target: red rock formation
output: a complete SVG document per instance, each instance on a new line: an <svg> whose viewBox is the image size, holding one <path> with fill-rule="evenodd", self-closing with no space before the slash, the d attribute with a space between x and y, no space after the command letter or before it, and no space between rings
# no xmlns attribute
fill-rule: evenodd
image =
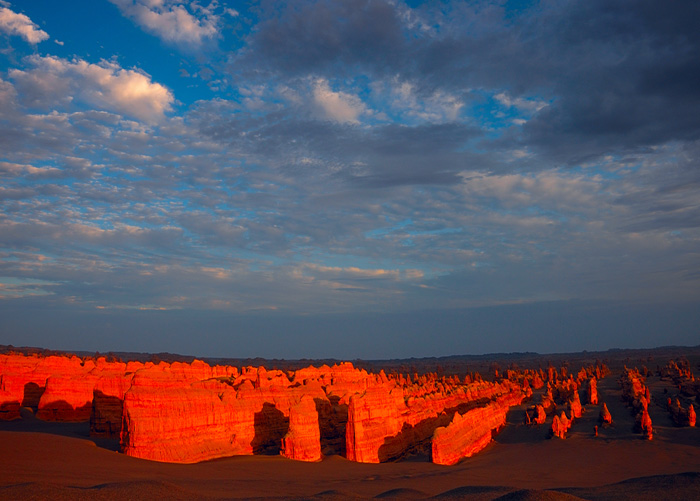
<svg viewBox="0 0 700 501"><path fill-rule="evenodd" d="M572 399L570 400L568 404L570 411L572 420L581 418L583 411L582 405L581 404L579 395L577 391L574 391Z"/></svg>
<svg viewBox="0 0 700 501"><path fill-rule="evenodd" d="M553 398L551 385L548 384L547 392L541 395L541 405L546 413L551 413L556 411L556 405Z"/></svg>
<svg viewBox="0 0 700 501"><path fill-rule="evenodd" d="M597 381L595 377L590 377L588 384L588 403L592 405L598 405Z"/></svg>
<svg viewBox="0 0 700 501"><path fill-rule="evenodd" d="M543 406L539 404L532 406L526 410L526 424L535 425L540 425L545 423L546 419L546 414Z"/></svg>
<svg viewBox="0 0 700 501"><path fill-rule="evenodd" d="M368 389L362 394L353 395L350 399L346 432L346 458L353 461L368 463L380 463L379 449L384 446L387 439L398 435L404 425L400 415L405 411L406 405L403 398L403 392L399 390L392 392L381 386L376 386ZM400 453L403 444L394 444L391 451L386 451L384 459L393 454Z"/></svg>
<svg viewBox="0 0 700 501"><path fill-rule="evenodd" d="M90 417L90 435L115 438L120 437L123 409L124 395L131 385L133 373L128 374L124 371L116 370L112 371L108 370L102 372L94 386L91 412Z"/></svg>
<svg viewBox="0 0 700 501"><path fill-rule="evenodd" d="M519 404L524 399L521 386L508 380L497 383L478 381L463 386L458 380L438 380L432 376L424 379L418 378L418 384L425 388L432 388L432 393L425 393L414 386L403 389L396 387L389 389L382 385L371 387L364 393L353 396L348 409L348 422L346 431L347 459L363 462L379 462L398 457L412 450L429 450L430 440L436 428L448 425L455 412L463 412L470 407L484 404L497 397L506 396L511 405Z"/></svg>
<svg viewBox="0 0 700 501"><path fill-rule="evenodd" d="M18 397L2 389L2 381L0 378L0 420L4 420L6 421L18 419L20 418L20 401Z"/></svg>
<svg viewBox="0 0 700 501"><path fill-rule="evenodd" d="M539 372L535 372L532 376L530 384L534 390L538 390L544 386L543 376Z"/></svg>
<svg viewBox="0 0 700 501"><path fill-rule="evenodd" d="M235 391L223 383L217 392L185 382L180 386L158 387L137 375L130 390L125 393L121 441L122 450L127 455L159 461L189 463L246 452L237 439Z"/></svg>
<svg viewBox="0 0 700 501"><path fill-rule="evenodd" d="M537 405L536 408L536 414L533 420L534 423L540 425L545 423L546 419L546 414L542 405Z"/></svg>
<svg viewBox="0 0 700 501"><path fill-rule="evenodd" d="M76 422L89 420L92 409L93 389L98 378L88 373L76 376L51 376L47 379L45 390L40 399L36 416L40 419L47 421Z"/></svg>
<svg viewBox="0 0 700 501"><path fill-rule="evenodd" d="M626 369L623 373L620 380L620 384L622 388L622 397L632 406L636 413L642 409L646 409L650 401L650 396L648 388L645 386L643 376L635 369Z"/></svg>
<svg viewBox="0 0 700 501"><path fill-rule="evenodd" d="M125 393L121 442L123 451L128 455L160 461L188 463L225 456L260 453L279 453L282 439L289 430L290 410L306 394L312 399L327 399L320 386L305 386L289 387L288 379L273 371L245 370L242 378L235 378L237 386L212 379L201 381L191 380L189 374L173 373L166 367L154 367L138 371L134 376L130 389Z"/></svg>
<svg viewBox="0 0 700 501"><path fill-rule="evenodd" d="M692 404L689 404L687 409L682 406L679 398L676 398L674 402L672 402L671 398L668 398L667 407L671 415L671 417L675 425L680 427L687 426L694 427L696 423L696 413Z"/></svg>
<svg viewBox="0 0 700 501"><path fill-rule="evenodd" d="M282 440L282 449L281 454L286 457L292 459L312 462L321 460L321 447L319 421L318 413L316 409L316 405L312 397L304 394L299 403L290 408L289 419L289 430Z"/></svg>
<svg viewBox="0 0 700 501"><path fill-rule="evenodd" d="M653 436L653 430L651 418L648 413L647 409L645 408L636 416L636 429L643 434L646 439L652 440Z"/></svg>
<svg viewBox="0 0 700 501"><path fill-rule="evenodd" d="M45 389L47 380L50 376L63 377L70 377L88 372L95 364L84 366L82 360L76 357L51 356L47 357L16 355L0 355L0 373L3 377L3 389L14 399L20 402L21 406L37 408L42 395Z"/></svg>
<svg viewBox="0 0 700 501"><path fill-rule="evenodd" d="M688 424L691 428L696 426L696 413L692 404L690 404L688 410Z"/></svg>
<svg viewBox="0 0 700 501"><path fill-rule="evenodd" d="M494 383L485 381L476 372L463 378L430 374L405 377L400 375L370 374L347 363L288 372L257 367L246 367L210 366L204 362L180 363L107 362L104 358L51 357L2 355L0 359L0 419L18 418L20 405L34 406L40 418L50 420L90 420L91 434L99 436L120 436L122 449L126 454L152 460L187 463L236 454L278 453L300 460L318 460L322 453L343 454L356 461L377 462L416 452L428 452L435 429L451 424L454 414L465 415L473 409L494 413L494 409L519 404L531 391L530 374L508 369L509 380ZM475 443L487 443L485 431ZM539 407L537 415L538 421L545 410Z"/></svg>
<svg viewBox="0 0 700 501"><path fill-rule="evenodd" d="M557 437L561 439L565 439L566 434L571 427L572 423L572 420L569 420L565 412L562 412L560 416L554 416L552 426L552 435Z"/></svg>
<svg viewBox="0 0 700 501"><path fill-rule="evenodd" d="M432 438L432 460L434 464L449 465L457 463L462 458L470 457L484 448L491 442L493 432L497 431L506 424L506 417L509 407L515 402L508 396L504 396L483 406L470 410L463 414L456 412L449 426L436 428Z"/></svg>
<svg viewBox="0 0 700 501"><path fill-rule="evenodd" d="M607 407L606 403L603 403L603 406L600 412L599 417L599 422L604 425L611 425L612 423L612 417Z"/></svg>

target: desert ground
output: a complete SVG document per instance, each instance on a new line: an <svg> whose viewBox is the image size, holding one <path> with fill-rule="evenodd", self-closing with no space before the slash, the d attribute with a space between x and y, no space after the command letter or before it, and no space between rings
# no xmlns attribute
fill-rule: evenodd
<svg viewBox="0 0 700 501"><path fill-rule="evenodd" d="M601 406L587 405L583 417L576 422L565 440L548 437L551 420L540 426L527 426L522 423L529 401L509 410L507 424L486 449L454 466L441 466L430 463L428 457L413 456L394 462L375 464L356 463L337 456L326 457L318 463L306 463L275 456L238 456L191 464L167 464L129 457L118 452L117 440L90 438L88 423L50 423L35 419L31 409L22 408L22 419L0 424L0 499L242 499L504 499L700 499L700 429L674 426L665 405L665 397L673 393L672 383L653 376L646 379L653 395L649 411L654 427L654 438L649 442L633 431L634 417L620 397L618 370L624 365L647 362L650 368L657 361L625 358L611 361L612 374L599 382L600 403L606 403L613 417L613 425L594 434ZM697 360L692 358L692 367L697 372Z"/></svg>

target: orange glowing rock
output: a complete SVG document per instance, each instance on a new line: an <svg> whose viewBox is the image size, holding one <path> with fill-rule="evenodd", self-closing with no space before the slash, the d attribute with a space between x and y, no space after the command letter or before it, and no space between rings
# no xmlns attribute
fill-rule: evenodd
<svg viewBox="0 0 700 501"><path fill-rule="evenodd" d="M696 425L696 413L692 404L690 404L688 410L688 423L690 427L695 427Z"/></svg>
<svg viewBox="0 0 700 501"><path fill-rule="evenodd" d="M546 419L546 414L544 409L542 405L537 405L535 409L536 409L536 412L535 416L533 420L534 423L540 425L545 423Z"/></svg>
<svg viewBox="0 0 700 501"><path fill-rule="evenodd" d="M593 405L597 405L598 403L597 381L595 377L590 377L588 384L588 403Z"/></svg>
<svg viewBox="0 0 700 501"><path fill-rule="evenodd" d="M522 401L522 395L508 394L483 406L468 411L463 414L456 413L448 426L436 428L432 438L432 460L434 464L451 465L456 463L463 458L470 457L484 448L491 442L493 433L503 427L506 423L506 416L510 405L516 405Z"/></svg>
<svg viewBox="0 0 700 501"><path fill-rule="evenodd" d="M206 388L200 388L188 383L177 386L171 385L165 389L150 385L136 375L132 387L125 393L121 441L122 451L127 455L159 461L189 463L236 454L238 450L236 446L235 407L235 391L222 385L220 395Z"/></svg>
<svg viewBox="0 0 700 501"><path fill-rule="evenodd" d="M63 377L77 376L88 372L93 366L84 367L82 360L77 357L54 356L44 357L33 355L28 356L20 355L0 355L0 374L2 374L2 389L8 393L23 406L37 408L46 387L47 380L50 376Z"/></svg>
<svg viewBox="0 0 700 501"><path fill-rule="evenodd" d="M456 378L438 378L431 376L416 378L416 382L404 388L396 387L389 388L380 379L364 393L353 396L350 401L346 434L347 459L361 462L379 462L401 457L410 452L424 450L430 443L436 429L450 424L455 412L464 413L467 409L476 405L485 405L491 400L499 399L503 405L517 405L524 399L523 387L518 383L505 380L500 383L477 381L464 385Z"/></svg>
<svg viewBox="0 0 700 501"><path fill-rule="evenodd" d="M98 378L88 373L74 376L51 376L47 379L45 390L40 399L36 416L40 419L47 421L76 422L89 420L92 409L93 389Z"/></svg>
<svg viewBox="0 0 700 501"><path fill-rule="evenodd" d="M314 400L310 395L304 395L301 399L299 403L290 408L289 419L289 430L282 440L282 449L281 454L287 458L311 462L318 461L322 458L320 437L319 418Z"/></svg>
<svg viewBox="0 0 700 501"><path fill-rule="evenodd" d="M383 459L388 458L398 447L394 444L390 445L392 450L383 452L383 457L380 457L380 450L385 444L387 438L396 437L402 429L403 422L401 415L405 408L402 391L398 390L393 392L382 386L375 386L366 390L363 394L353 395L350 399L348 410L348 418L346 432L346 458L353 461L368 463L378 463Z"/></svg>
<svg viewBox="0 0 700 501"><path fill-rule="evenodd" d="M651 440L653 439L653 429L651 417L650 417L646 408L645 408L636 416L636 428L640 431L646 439Z"/></svg>
<svg viewBox="0 0 700 501"><path fill-rule="evenodd" d="M599 422L603 424L604 425L608 425L612 424L612 418L611 414L608 409L606 403L603 403L603 406L600 412L599 417Z"/></svg>
<svg viewBox="0 0 700 501"><path fill-rule="evenodd" d="M571 420L581 418L583 411L582 405L581 404L579 395L577 391L574 391L572 399L569 402L569 407L571 414Z"/></svg>
<svg viewBox="0 0 700 501"><path fill-rule="evenodd" d="M124 393L130 388L133 373L128 374L123 371L115 370L106 370L99 373L99 377L96 382L93 391L92 408L90 416L90 435L115 438L120 437L123 408Z"/></svg>
<svg viewBox="0 0 700 501"><path fill-rule="evenodd" d="M8 421L20 418L20 407L21 407L19 398L7 391L0 389L0 420ZM0 388L2 388L2 381L0 378Z"/></svg>
<svg viewBox="0 0 700 501"><path fill-rule="evenodd" d="M555 415L553 419L551 431L552 431L552 435L557 437L561 439L565 439L566 434L571 427L572 421L567 417L565 412L562 412L560 416Z"/></svg>
<svg viewBox="0 0 700 501"><path fill-rule="evenodd" d="M124 394L123 427L121 433L121 446L126 455L166 462L190 463L225 456L280 452L281 439L290 431L290 410L307 395L313 403L316 399L328 401L320 386L302 386L290 387L288 379L279 372L247 368L231 382L232 373L223 383L215 378L197 381L189 371L172 371L165 367L146 367L134 375L130 389ZM202 371L197 376L207 376L210 372ZM315 404L313 410L318 424ZM320 450L320 441L316 447Z"/></svg>

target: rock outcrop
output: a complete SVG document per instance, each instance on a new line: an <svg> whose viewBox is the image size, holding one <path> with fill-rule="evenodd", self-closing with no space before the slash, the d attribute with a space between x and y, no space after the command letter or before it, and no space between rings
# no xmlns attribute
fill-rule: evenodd
<svg viewBox="0 0 700 501"><path fill-rule="evenodd" d="M653 436L653 430L652 421L647 409L645 408L636 416L635 423L635 427L637 431L642 433L644 437L649 440L652 440Z"/></svg>
<svg viewBox="0 0 700 501"><path fill-rule="evenodd" d="M456 413L448 426L436 428L432 438L432 460L434 464L453 465L463 458L470 457L484 448L491 442L493 434L506 424L506 416L510 406L520 404L522 397L510 394L499 398L483 406L472 409L462 414Z"/></svg>
<svg viewBox="0 0 700 501"><path fill-rule="evenodd" d="M292 459L310 462L320 461L322 457L320 435L319 418L314 399L308 395L304 395L298 403L290 408L289 419L289 430L282 440L282 449L281 454L286 457Z"/></svg>
<svg viewBox="0 0 700 501"><path fill-rule="evenodd" d="M404 423L402 416L406 410L403 392L398 389L390 390L382 385L367 389L363 394L356 394L351 397L348 409L348 418L346 430L346 456L348 460L367 463L378 463L396 454L400 454L404 447L399 436ZM384 446L381 458L380 449Z"/></svg>
<svg viewBox="0 0 700 501"><path fill-rule="evenodd" d="M553 436L557 437L561 439L566 439L566 434L571 427L573 422L573 419L570 420L566 415L566 413L562 411L560 416L555 415L553 419L551 430Z"/></svg>
<svg viewBox="0 0 700 501"><path fill-rule="evenodd" d="M588 389L587 393L588 399L588 403L592 405L598 405L597 380L595 377L591 377L588 382Z"/></svg>
<svg viewBox="0 0 700 501"><path fill-rule="evenodd" d="M696 413L692 404L690 404L688 410L688 424L691 428L696 426Z"/></svg>
<svg viewBox="0 0 700 501"><path fill-rule="evenodd" d="M611 425L613 421L611 414L608 409L608 408L606 404L604 402L599 415L599 421L602 425L606 426L607 425Z"/></svg>
<svg viewBox="0 0 700 501"><path fill-rule="evenodd" d="M687 426L690 427L695 427L696 423L696 412L691 402L686 409L682 406L679 398L676 398L673 402L670 397L668 400L667 407L670 413L671 418L676 426L683 427Z"/></svg>
<svg viewBox="0 0 700 501"><path fill-rule="evenodd" d="M568 405L572 418L572 420L581 418L583 412L583 408L581 404L579 395L578 391L574 391L571 399L569 400Z"/></svg>

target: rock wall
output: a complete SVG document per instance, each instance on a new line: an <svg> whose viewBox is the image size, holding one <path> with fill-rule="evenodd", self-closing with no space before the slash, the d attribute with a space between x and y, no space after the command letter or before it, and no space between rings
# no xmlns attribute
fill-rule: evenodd
<svg viewBox="0 0 700 501"><path fill-rule="evenodd" d="M510 407L521 403L523 395L516 389L483 406L468 411L463 414L456 413L448 426L436 428L432 437L432 460L434 464L449 465L457 463L460 459L469 457L486 447L492 441L492 435L505 425L507 413Z"/></svg>
<svg viewBox="0 0 700 501"><path fill-rule="evenodd" d="M463 412L501 397L503 402L521 402L525 395L521 386L508 380L498 383L489 383L482 381L465 385L455 382L436 384L434 392L417 398L413 397L405 398L405 390L397 387L390 389L383 386L368 389L364 394L356 395L352 398L348 412L348 421L346 434L347 446L347 458L359 462L377 463L401 457L407 453L431 450L431 441L437 428L447 426L456 412Z"/></svg>

